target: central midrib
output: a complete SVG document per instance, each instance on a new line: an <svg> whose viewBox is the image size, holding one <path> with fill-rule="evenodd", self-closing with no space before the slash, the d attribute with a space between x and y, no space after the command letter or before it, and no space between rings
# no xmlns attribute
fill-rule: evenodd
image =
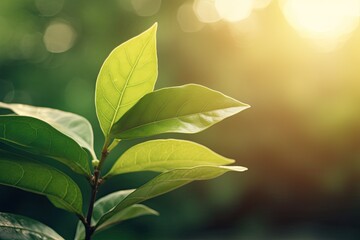
<svg viewBox="0 0 360 240"><path fill-rule="evenodd" d="M136 68L142 54L143 54L144 50L150 41L150 35L147 41L144 45L134 64L134 65L131 70L127 78L124 86L120 94L120 97L117 106L115 110L115 112L112 118L112 120L110 126L108 130L108 134L109 134L114 123L119 110L122 102L123 100L123 96L131 78L135 69Z"/></svg>

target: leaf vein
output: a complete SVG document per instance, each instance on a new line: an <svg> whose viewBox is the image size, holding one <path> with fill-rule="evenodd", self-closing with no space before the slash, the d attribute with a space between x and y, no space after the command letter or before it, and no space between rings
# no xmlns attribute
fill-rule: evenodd
<svg viewBox="0 0 360 240"><path fill-rule="evenodd" d="M115 113L114 114L109 128L107 134L109 134L111 127L114 123L123 100L123 97L128 84L139 61L146 47L150 41L151 38L149 37L147 41L143 46L139 55L138 55L136 60L134 64L131 69L130 73L128 75L125 83L123 88L122 89L120 96Z"/></svg>

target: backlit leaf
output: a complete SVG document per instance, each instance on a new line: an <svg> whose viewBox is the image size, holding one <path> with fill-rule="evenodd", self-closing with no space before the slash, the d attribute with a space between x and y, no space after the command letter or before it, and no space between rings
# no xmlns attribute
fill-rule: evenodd
<svg viewBox="0 0 360 240"><path fill-rule="evenodd" d="M110 171L105 177L109 177L114 175L131 172L146 171L164 172L170 170L187 167L193 167L201 165L213 165L218 166L230 164L235 161L227 158L226 158L199 144L193 142L173 139L168 139L166 140L153 140L138 144L127 150L115 163Z"/></svg>
<svg viewBox="0 0 360 240"><path fill-rule="evenodd" d="M52 229L44 224L35 220L22 216L8 213L4 213L0 212L0 239L23 240L33 240L37 239L50 240L63 240L63 238Z"/></svg>
<svg viewBox="0 0 360 240"><path fill-rule="evenodd" d="M37 118L41 120L46 122L59 131L75 140L80 146L88 150L92 156L93 160L97 158L94 152L94 147L93 132L92 127L88 120L81 116L76 114L55 109L42 107L37 107L29 105L21 104L11 104L0 102L0 108L4 108L12 110L15 113L22 116L27 116Z"/></svg>
<svg viewBox="0 0 360 240"><path fill-rule="evenodd" d="M114 208L109 212L102 217L97 224L97 226L100 226L119 212L128 207L163 194L173 190L191 182L197 180L206 180L210 179L215 178L229 171L243 171L247 170L246 168L237 166L197 166L199 167L177 169L165 172L154 178L130 194L125 198Z"/></svg>
<svg viewBox="0 0 360 240"><path fill-rule="evenodd" d="M80 174L89 175L90 171L87 153L72 139L58 131L47 123L36 118L24 116L16 116L2 115L0 118L0 141L22 150L35 154L46 156L55 159L71 168L74 171Z"/></svg>
<svg viewBox="0 0 360 240"><path fill-rule="evenodd" d="M157 24L155 24L146 31L122 44L113 50L105 61L99 73L96 84L95 99L96 111L101 128L105 136L108 136L111 128L116 121L142 97L147 93L153 91L157 76L156 35Z"/></svg>
<svg viewBox="0 0 360 240"><path fill-rule="evenodd" d="M200 85L191 84L176 87L164 88L150 93L146 95L135 104L119 121L115 123L111 132L111 137L122 139L128 139L145 137L163 133L168 133L172 132L181 133L196 133L202 131L218 122L243 110L250 106L240 102L223 94Z"/></svg>
<svg viewBox="0 0 360 240"><path fill-rule="evenodd" d="M6 185L46 196L55 206L77 214L82 214L82 195L80 190L76 183L68 176L58 170L47 165L27 160L22 157L1 151L0 152L0 184Z"/></svg>

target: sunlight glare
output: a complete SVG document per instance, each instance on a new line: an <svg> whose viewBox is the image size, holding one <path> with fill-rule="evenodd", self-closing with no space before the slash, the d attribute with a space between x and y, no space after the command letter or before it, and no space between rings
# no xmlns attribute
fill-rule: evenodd
<svg viewBox="0 0 360 240"><path fill-rule="evenodd" d="M263 9L267 7L271 2L271 0L253 0L253 8L256 9Z"/></svg>
<svg viewBox="0 0 360 240"><path fill-rule="evenodd" d="M349 34L358 26L359 20L360 0L281 0L282 9L287 20L290 24L293 27L303 36L307 38L323 41L323 44L331 42L334 43L339 41L343 37Z"/></svg>
<svg viewBox="0 0 360 240"><path fill-rule="evenodd" d="M177 19L179 24L181 28L184 32L195 32L199 31L203 28L204 24L198 20L194 11L191 3L184 3L184 4L180 6L177 12Z"/></svg>

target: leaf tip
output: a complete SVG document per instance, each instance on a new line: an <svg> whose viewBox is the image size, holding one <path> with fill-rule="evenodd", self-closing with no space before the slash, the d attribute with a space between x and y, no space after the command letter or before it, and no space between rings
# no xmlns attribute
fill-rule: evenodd
<svg viewBox="0 0 360 240"><path fill-rule="evenodd" d="M158 26L158 22L155 22L148 30L148 31L156 34Z"/></svg>
<svg viewBox="0 0 360 240"><path fill-rule="evenodd" d="M225 168L229 170L230 171L243 172L248 170L248 168L241 166L223 166L223 168Z"/></svg>
<svg viewBox="0 0 360 240"><path fill-rule="evenodd" d="M245 110L249 108L250 108L252 107L248 104L241 102L237 100L236 100L238 104L238 106L240 110L241 111Z"/></svg>
<svg viewBox="0 0 360 240"><path fill-rule="evenodd" d="M243 172L248 170L248 168L240 166L237 166L235 169L236 171Z"/></svg>

